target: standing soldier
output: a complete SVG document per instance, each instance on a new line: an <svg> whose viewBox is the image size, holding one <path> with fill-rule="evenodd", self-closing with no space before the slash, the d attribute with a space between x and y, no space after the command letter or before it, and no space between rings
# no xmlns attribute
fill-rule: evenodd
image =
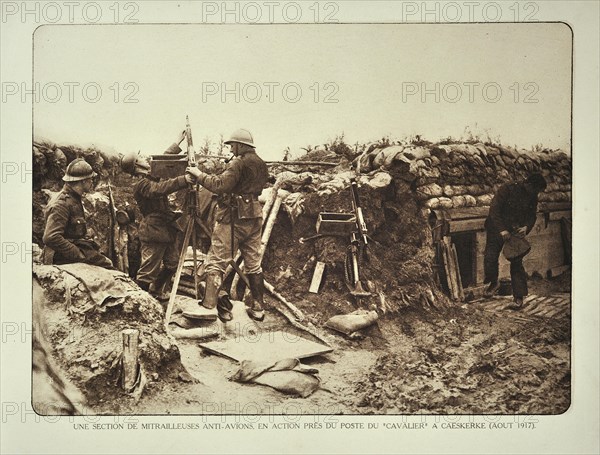
<svg viewBox="0 0 600 455"><path fill-rule="evenodd" d="M176 222L178 217L176 213L169 207L168 195L185 188L194 181L190 175L184 175L162 181L150 175L150 166L148 160L137 153L122 157L121 167L124 171L139 178L133 187L133 194L143 218L140 224L138 233L141 244L141 262L137 275L137 283L144 290L152 293L160 300L165 300L169 298L162 290L164 286L175 273L177 267L180 249L180 229ZM170 154L176 154L181 151L179 145L185 136L185 132L181 132L177 143L172 144L165 153Z"/></svg>
<svg viewBox="0 0 600 455"><path fill-rule="evenodd" d="M66 172L62 179L65 183L61 191L50 200L46 209L46 224L43 238L44 246L44 262L51 264L63 264L79 262L83 262L111 269L114 268L111 260L99 252L99 246L95 241L86 237L87 229L81 196L93 189L93 178L96 174L88 163L82 157L72 161L67 167Z"/></svg>
<svg viewBox="0 0 600 455"><path fill-rule="evenodd" d="M257 198L266 185L269 176L266 164L256 153L252 135L248 130L239 129L224 143L231 146L231 150L235 157L228 165L224 172L219 175L209 175L194 167L189 167L186 174L195 177L197 182L208 190L219 195L210 247L206 261L206 290L202 305L210 310L218 304L218 295L227 266L237 250L241 251L244 262L244 266L250 285L252 300L248 313L254 320L264 320L263 300L264 286L260 254L262 222L262 207ZM218 305L219 318L224 322L232 320L233 316L229 309Z"/></svg>
<svg viewBox="0 0 600 455"><path fill-rule="evenodd" d="M545 190L547 184L542 175L537 173L530 176L522 183L509 183L500 187L492 200L488 216L485 222L486 232L486 243L484 257L484 268L485 276L484 283L490 283L484 294L489 297L495 294L499 290L498 275L499 271L498 260L505 242L513 236L524 238L534 227L536 220L538 194ZM510 270L514 301L511 306L514 310L521 308L523 304L523 297L528 294L527 275L523 266L523 254L510 259Z"/></svg>

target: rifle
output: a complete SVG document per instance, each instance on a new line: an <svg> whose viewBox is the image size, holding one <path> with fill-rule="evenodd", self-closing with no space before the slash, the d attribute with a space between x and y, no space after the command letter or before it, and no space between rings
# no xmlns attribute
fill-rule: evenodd
<svg viewBox="0 0 600 455"><path fill-rule="evenodd" d="M121 229L117 219L117 210L110 182L108 182L109 207L110 215L110 226L108 240L108 250L110 259L112 260L117 269L128 274L128 268L123 256L123 246L121 240Z"/></svg>

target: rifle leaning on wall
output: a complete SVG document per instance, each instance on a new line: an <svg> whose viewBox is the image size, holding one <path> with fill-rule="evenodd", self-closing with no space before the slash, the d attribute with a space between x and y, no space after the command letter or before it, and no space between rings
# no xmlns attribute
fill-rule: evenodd
<svg viewBox="0 0 600 455"><path fill-rule="evenodd" d="M110 182L108 182L109 208L110 216L108 242L108 251L109 257L112 261L114 266L119 270L125 273L128 273L127 240L125 231L125 239L123 238L122 231L117 218L117 211Z"/></svg>

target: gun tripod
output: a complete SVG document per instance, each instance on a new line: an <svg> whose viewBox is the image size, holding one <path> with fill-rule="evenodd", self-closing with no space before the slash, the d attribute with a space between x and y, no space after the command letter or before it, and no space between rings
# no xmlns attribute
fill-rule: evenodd
<svg viewBox="0 0 600 455"><path fill-rule="evenodd" d="M210 232L197 213L198 184L192 184L188 192L186 205L188 218L185 227L183 241L179 255L179 259L170 294L165 317L165 328L168 329L168 325L172 314L174 302L176 297L188 247L192 239L194 287L195 298L199 300L199 283L197 271L198 267L197 248L197 230L199 226L205 234L210 237Z"/></svg>

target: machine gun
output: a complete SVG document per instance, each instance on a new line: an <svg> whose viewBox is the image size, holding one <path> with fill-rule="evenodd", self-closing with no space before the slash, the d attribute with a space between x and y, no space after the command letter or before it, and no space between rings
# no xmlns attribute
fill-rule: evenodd
<svg viewBox="0 0 600 455"><path fill-rule="evenodd" d="M184 232L184 237L179 257L178 264L171 291L165 317L165 326L167 330L179 284L187 250L191 239L193 258L194 291L197 300L199 297L199 284L197 270L198 270L197 241L196 228L199 227L210 237L210 232L197 214L198 196L198 184L192 183L188 192L185 206L187 214ZM186 117L187 159L179 160L179 163L184 162L186 167L197 167L189 116ZM180 158L179 154L174 156Z"/></svg>
<svg viewBox="0 0 600 455"><path fill-rule="evenodd" d="M189 116L186 116L186 121L185 136L187 140L187 146L186 153L151 155L150 166L150 173L153 177L160 178L173 178L184 175L187 167L197 167L197 158L216 158L216 156L208 155L196 155L194 147L191 128L189 120Z"/></svg>
<svg viewBox="0 0 600 455"><path fill-rule="evenodd" d="M189 167L195 167L197 166L195 153L193 143L192 133L190 124L189 120L189 116L186 116L186 127L187 149L187 163Z"/></svg>
<svg viewBox="0 0 600 455"><path fill-rule="evenodd" d="M316 227L317 234L307 238L301 238L300 243L328 236L343 236L350 235L350 243L347 249L344 264L344 274L346 284L353 296L358 300L373 295L365 289L360 279L360 263L368 260L367 247L370 241L358 193L358 185L356 179L352 177L351 182L352 204L353 213L337 212L319 212Z"/></svg>
<svg viewBox="0 0 600 455"><path fill-rule="evenodd" d="M352 177L351 182L352 204L354 215L353 219L354 223L354 228L351 233L351 238L345 261L345 274L346 282L350 290L351 294L357 298L367 297L372 294L365 290L360 280L360 262L367 259L368 232L360 203L358 191L358 185L356 179Z"/></svg>

